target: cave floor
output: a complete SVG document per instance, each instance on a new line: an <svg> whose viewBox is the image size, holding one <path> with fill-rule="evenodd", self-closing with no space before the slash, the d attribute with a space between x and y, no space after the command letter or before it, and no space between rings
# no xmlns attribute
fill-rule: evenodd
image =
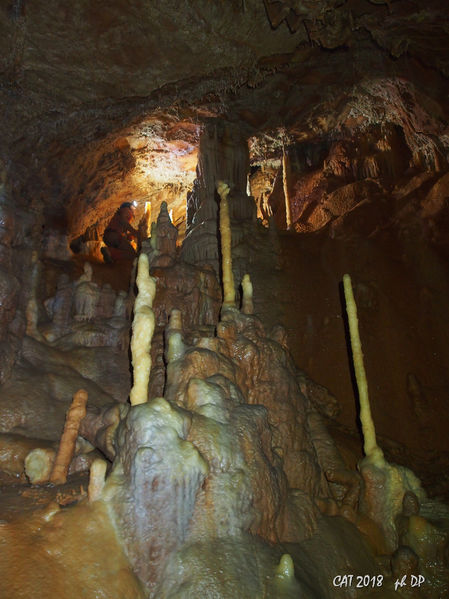
<svg viewBox="0 0 449 599"><path fill-rule="evenodd" d="M30 513L52 503L56 503L61 507L65 507L73 505L87 496L87 492L89 475L85 472L75 474L69 477L66 484L56 486L50 483L43 485L32 485L24 481L17 477L10 476L4 473L0 473L0 521L5 522L12 522L17 518Z"/></svg>

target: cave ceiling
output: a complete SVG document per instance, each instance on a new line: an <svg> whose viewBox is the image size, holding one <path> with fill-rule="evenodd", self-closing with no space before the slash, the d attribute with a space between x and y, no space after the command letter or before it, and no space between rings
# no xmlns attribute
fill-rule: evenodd
<svg viewBox="0 0 449 599"><path fill-rule="evenodd" d="M408 0L316 0L205 0L153 2L98 1L78 0L70 3L17 0L0 3L0 53L2 122L1 156L17 198L25 199L29 206L45 203L56 221L70 208L73 235L92 218L102 202L112 208L127 198L160 200L167 192L174 201L184 198L194 178L199 135L206 121L219 117L237 123L249 140L253 163L278 158L283 143L314 141L355 135L372 125L391 123L402 128L411 152L422 153L424 162L435 152L445 162L449 135L448 124L449 24L447 0L432 0L425 3Z"/></svg>

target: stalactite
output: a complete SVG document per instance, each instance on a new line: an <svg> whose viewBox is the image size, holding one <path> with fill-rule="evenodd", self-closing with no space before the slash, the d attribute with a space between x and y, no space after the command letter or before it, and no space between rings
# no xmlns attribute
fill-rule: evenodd
<svg viewBox="0 0 449 599"><path fill-rule="evenodd" d="M155 325L155 319L152 307L156 289L155 280L150 276L148 258L146 254L142 253L139 257L136 282L138 289L138 294L136 298L134 309L134 318L132 326L132 330L131 349L134 383L130 393L130 399L131 405L137 405L148 401L148 385L151 368L151 357L150 355L151 343Z"/></svg>
<svg viewBox="0 0 449 599"><path fill-rule="evenodd" d="M221 199L220 206L220 230L222 257L223 300L223 309L230 308L235 308L235 293L234 280L232 268L231 239L231 231L228 198L230 191L229 185L220 180L217 185L217 190Z"/></svg>

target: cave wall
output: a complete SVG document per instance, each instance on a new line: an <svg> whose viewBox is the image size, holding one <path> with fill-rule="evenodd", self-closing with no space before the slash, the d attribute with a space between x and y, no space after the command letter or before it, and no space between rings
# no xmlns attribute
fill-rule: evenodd
<svg viewBox="0 0 449 599"><path fill-rule="evenodd" d="M26 210L25 206L15 203L12 183L6 168L1 163L0 204L0 262L1 266L0 329L0 383L6 382L10 376L19 352L26 329L26 313L28 305L33 293L32 289L33 285L32 276L33 267L36 263L36 255L33 255L33 250L36 246L36 233L39 234L39 226L40 222L39 213Z"/></svg>
<svg viewBox="0 0 449 599"><path fill-rule="evenodd" d="M290 347L298 363L330 389L341 401L340 424L355 433L358 414L354 391L354 381L347 355L347 333L340 284L345 271L353 276L359 306L362 338L378 431L394 458L407 464L418 460L421 475L435 494L445 494L443 472L447 459L447 419L445 414L446 364L448 359L444 310L448 299L447 276L447 243L442 232L446 228L447 166L442 159L437 166L417 163L401 129L392 127L385 129L375 128L358 137L312 146L305 144L290 148L289 190L295 234L286 232L284 189L281 184L282 166L278 167L271 195L265 195L263 205L271 208L278 228L281 252L278 297L284 322L288 324Z"/></svg>
<svg viewBox="0 0 449 599"><path fill-rule="evenodd" d="M120 571L119 592L128 585L143 597L140 580L159 596L200 596L213 589L234 597L244 586L249 595L297 596L298 590L313 597L337 596L327 582L333 566L340 572L350 563L368 571L394 573L393 562L372 556L388 553L382 533L382 490L389 483L385 473L364 469L364 509L345 501L347 487L353 485L361 447L340 283L346 270L353 276L379 445L389 460L414 467L432 497L448 499L446 393L447 386L448 120L447 6L444 0L426 3L353 1L349 3L272 1L163 3L91 3L81 0L62 8L58 2L10 2L0 8L0 98L2 106L0 217L0 406L2 410L1 462L8 465L8 518L48 500L64 505L86 501L86 472L91 462L80 452L84 478L76 489L32 489L24 478L24 460L32 444L57 443L71 395L81 387L88 389L90 407L82 433L115 467L109 482L109 509L48 510L30 522L1 523L9 556L35 542L74 572L72 558L58 555L66 529L82 555L83 540L75 535L72 517L88 530L91 517L115 549L109 568ZM174 208L176 224L187 220L187 241L157 269L159 293L150 396L168 395L149 404L150 419L126 418L130 378L127 340L134 289L121 302L120 315L110 311L112 295L127 288L131 269L113 270L87 254L93 278L68 248L68 241L89 231L95 244L117 205L136 196L154 199L154 217L164 199ZM235 286L247 271L252 277L256 318L235 314L218 322L220 297L216 275L220 275L216 183L222 177L230 186ZM402 514L418 527L402 535L430 570L447 566L447 538L435 528L448 517L443 505L424 505L424 515L401 513L401 486L387 522ZM165 328L171 307L184 308L186 351L166 388ZM0 580L28 594L30 579L16 578L8 560ZM286 179L293 227L287 232L282 157L285 151L289 167ZM70 301L56 317L46 309L58 293ZM278 567L283 550L291 552L297 576ZM71 590L58 577L53 592L77 593L78 574ZM108 587L108 575L93 581L93 592ZM317 386L291 363L290 352L299 366L325 387ZM436 598L448 589L437 575ZM255 204L245 188L251 171ZM50 534L48 545L40 541L40 529ZM181 468L186 454L193 473ZM201 229L209 235L203 247ZM166 434L172 451L165 452Z"/></svg>

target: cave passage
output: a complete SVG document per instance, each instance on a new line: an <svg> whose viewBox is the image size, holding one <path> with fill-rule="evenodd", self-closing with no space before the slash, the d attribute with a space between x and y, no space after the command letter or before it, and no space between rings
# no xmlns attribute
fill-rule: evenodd
<svg viewBox="0 0 449 599"><path fill-rule="evenodd" d="M449 595L449 417L447 407L449 348L449 236L449 111L448 12L446 0L413 1L249 0L134 3L74 1L70 3L13 1L0 9L0 504L0 596L10 599L53 598L169 599L364 598L440 599ZM371 420L359 406L342 280L351 277L366 374ZM131 203L132 248L125 257L103 239L120 206Z"/></svg>

